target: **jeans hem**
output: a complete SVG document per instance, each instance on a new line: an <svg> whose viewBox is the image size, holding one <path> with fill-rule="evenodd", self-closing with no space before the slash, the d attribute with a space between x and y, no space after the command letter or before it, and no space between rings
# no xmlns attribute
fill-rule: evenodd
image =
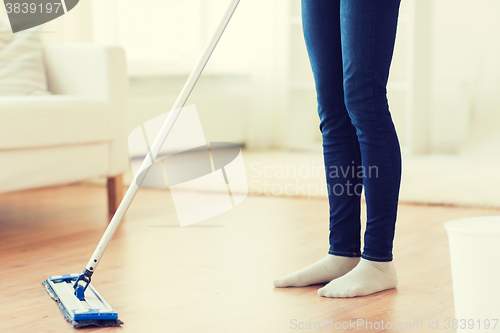
<svg viewBox="0 0 500 333"><path fill-rule="evenodd" d="M361 253L359 252L352 252L334 251L330 250L329 249L328 254L340 256L349 257L361 257Z"/></svg>
<svg viewBox="0 0 500 333"><path fill-rule="evenodd" d="M365 254L363 254L360 256L364 259L371 261L385 262L389 262L393 260L393 258L392 256L388 257L375 257L369 256Z"/></svg>

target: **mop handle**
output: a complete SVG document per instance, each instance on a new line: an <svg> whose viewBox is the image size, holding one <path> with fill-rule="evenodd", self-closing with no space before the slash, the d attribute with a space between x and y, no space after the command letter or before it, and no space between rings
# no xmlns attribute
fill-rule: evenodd
<svg viewBox="0 0 500 333"><path fill-rule="evenodd" d="M124 216L151 166L156 158L161 148L186 102L209 60L240 1L241 0L232 0L219 25L193 70L187 80L166 120L162 126L148 153L135 176L133 181L124 196L99 243L86 267L87 272L86 276L90 277L98 265L103 254L121 222Z"/></svg>

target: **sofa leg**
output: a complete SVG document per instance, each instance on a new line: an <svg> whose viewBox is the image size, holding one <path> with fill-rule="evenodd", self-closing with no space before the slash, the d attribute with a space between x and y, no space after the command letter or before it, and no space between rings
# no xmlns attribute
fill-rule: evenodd
<svg viewBox="0 0 500 333"><path fill-rule="evenodd" d="M108 213L111 215L115 213L123 197L123 175L122 174L115 176L107 178L107 184L108 206Z"/></svg>

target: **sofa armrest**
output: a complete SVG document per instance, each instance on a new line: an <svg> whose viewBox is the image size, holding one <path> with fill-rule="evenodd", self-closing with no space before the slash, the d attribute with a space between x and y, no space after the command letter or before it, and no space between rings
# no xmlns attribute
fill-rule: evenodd
<svg viewBox="0 0 500 333"><path fill-rule="evenodd" d="M45 60L49 91L55 94L76 95L109 100L115 103L126 97L127 93L127 77L125 57L124 51L119 47L88 44L66 44L62 45L51 45L45 46Z"/></svg>
<svg viewBox="0 0 500 333"><path fill-rule="evenodd" d="M124 172L129 166L127 143L128 131L128 74L127 76L125 54L122 48L115 46L107 46L91 44L66 44L62 45L49 45L44 47L49 91L55 94L76 95L105 101L112 105L111 118L111 131L113 139L109 143L110 155L108 176L113 176Z"/></svg>

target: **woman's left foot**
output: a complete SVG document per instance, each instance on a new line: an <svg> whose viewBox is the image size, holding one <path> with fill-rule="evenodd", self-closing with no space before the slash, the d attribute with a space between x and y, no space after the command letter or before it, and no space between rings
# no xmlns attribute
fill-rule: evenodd
<svg viewBox="0 0 500 333"><path fill-rule="evenodd" d="M361 258L357 266L345 275L333 280L324 287L318 290L318 296L344 298L349 297L364 296L384 290L395 288L398 283L396 271L393 262L383 262L371 261Z"/></svg>

